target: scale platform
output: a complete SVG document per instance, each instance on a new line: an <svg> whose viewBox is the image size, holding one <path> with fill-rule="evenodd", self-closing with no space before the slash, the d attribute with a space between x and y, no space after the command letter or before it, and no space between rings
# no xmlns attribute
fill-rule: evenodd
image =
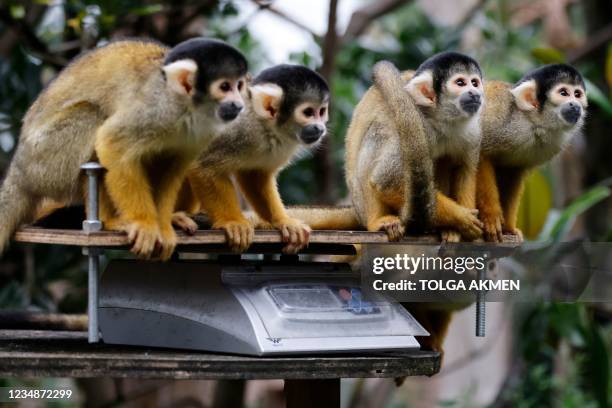
<svg viewBox="0 0 612 408"><path fill-rule="evenodd" d="M243 261L225 263L217 261L180 261L164 263L140 262L132 260L113 260L101 277L98 316L103 343L175 348L259 356L356 352L377 352L391 350L421 348L414 336L428 335L421 325L402 307L383 298L363 298L359 283L347 264L313 262Z"/></svg>

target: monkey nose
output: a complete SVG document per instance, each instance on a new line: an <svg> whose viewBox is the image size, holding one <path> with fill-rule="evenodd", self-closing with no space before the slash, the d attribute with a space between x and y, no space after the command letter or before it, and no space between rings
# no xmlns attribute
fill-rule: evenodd
<svg viewBox="0 0 612 408"><path fill-rule="evenodd" d="M306 126L302 129L300 137L305 144L311 144L316 142L324 135L326 131L325 127L318 124L312 124Z"/></svg>
<svg viewBox="0 0 612 408"><path fill-rule="evenodd" d="M219 108L219 116L222 120L227 122L235 119L239 115L243 108L243 105L239 103L234 101L229 101L231 102L226 102L221 104Z"/></svg>

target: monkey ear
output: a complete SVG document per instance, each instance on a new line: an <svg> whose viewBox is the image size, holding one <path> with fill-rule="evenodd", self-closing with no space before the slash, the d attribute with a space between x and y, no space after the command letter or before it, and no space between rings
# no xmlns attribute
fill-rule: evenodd
<svg viewBox="0 0 612 408"><path fill-rule="evenodd" d="M168 85L174 92L183 95L192 95L195 90L195 77L197 70L197 64L192 59L181 59L164 66L162 68L166 76Z"/></svg>
<svg viewBox="0 0 612 408"><path fill-rule="evenodd" d="M433 107L436 103L436 96L433 84L433 77L431 71L425 71L414 77L409 81L405 87L406 91L411 95L417 105L428 107Z"/></svg>
<svg viewBox="0 0 612 408"><path fill-rule="evenodd" d="M520 84L512 89L511 92L514 97L515 102L518 108L524 111L532 111L538 108L539 104L537 98L537 85L535 80L531 79Z"/></svg>
<svg viewBox="0 0 612 408"><path fill-rule="evenodd" d="M260 84L252 86L249 88L251 96L252 104L254 110L256 114L265 119L274 119L278 113L283 95L283 91L281 87L275 84L269 83L264 84Z"/></svg>

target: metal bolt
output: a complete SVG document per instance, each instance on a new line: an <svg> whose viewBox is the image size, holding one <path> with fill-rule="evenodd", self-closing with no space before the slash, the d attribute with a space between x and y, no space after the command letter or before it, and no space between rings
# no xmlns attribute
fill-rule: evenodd
<svg viewBox="0 0 612 408"><path fill-rule="evenodd" d="M98 200L98 182L99 176L103 168L98 162L89 162L82 165L80 168L86 172L88 179L87 214L82 226L83 230L87 233L97 232L102 230L102 223L99 219Z"/></svg>

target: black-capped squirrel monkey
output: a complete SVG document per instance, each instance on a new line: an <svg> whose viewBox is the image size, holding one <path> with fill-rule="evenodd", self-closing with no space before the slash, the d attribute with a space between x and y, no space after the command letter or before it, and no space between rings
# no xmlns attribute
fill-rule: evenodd
<svg viewBox="0 0 612 408"><path fill-rule="evenodd" d="M240 91L247 69L247 61L238 50L219 40L197 38L182 43L171 49L152 41L117 41L87 53L73 61L38 97L25 116L18 146L0 192L0 251L5 247L11 235L20 224L31 220L44 201L68 204L81 200L80 164L97 158L106 170L101 190L100 216L105 228L126 231L133 245L132 251L141 257L148 258L154 255L166 260L175 248L176 236L171 224L176 198L188 167L222 129L222 125L235 119L244 107Z"/></svg>
<svg viewBox="0 0 612 408"><path fill-rule="evenodd" d="M212 227L225 230L229 246L236 251L243 251L252 243L255 225L242 213L232 178L236 181L242 193L259 218L259 227L273 227L281 231L283 241L287 243L284 251L290 253L297 252L308 244L310 228L300 220L288 216L278 191L276 180L277 175L300 152L319 143L326 134L326 124L328 119L329 89L325 80L317 73L305 67L297 65L278 65L263 71L253 79L248 88L245 112L225 130L223 138L216 139L189 172L188 183L184 186L178 206L177 221L181 224L185 219L181 211L192 213L203 211L211 219Z"/></svg>
<svg viewBox="0 0 612 408"><path fill-rule="evenodd" d="M532 169L548 161L558 154L581 129L586 114L587 98L583 78L575 68L565 64L553 64L536 69L528 73L514 85L499 81L491 81L486 84L485 91L487 102L482 118L482 149L478 175L477 204L480 217L484 224L484 234L487 241L501 241L503 233L516 234L522 239L522 233L517 227L517 216L525 178Z"/></svg>
<svg viewBox="0 0 612 408"><path fill-rule="evenodd" d="M404 73L401 82L397 70L389 63L376 65L373 76L374 84L356 107L346 138L346 177L356 213L362 224L372 231L384 230L393 241L402 237L405 225L400 216L406 207L407 200L413 200L410 210L412 221L420 221L414 218L432 216L429 226L439 228L445 240L457 241L462 237L468 240L478 238L482 232L475 208L476 171L480 146L480 127L479 118L483 101L482 75L478 63L470 57L454 52L445 52L434 56L424 62L414 73ZM407 195L405 188L413 188ZM431 202L435 195L435 207ZM413 178L406 183L406 177Z"/></svg>

